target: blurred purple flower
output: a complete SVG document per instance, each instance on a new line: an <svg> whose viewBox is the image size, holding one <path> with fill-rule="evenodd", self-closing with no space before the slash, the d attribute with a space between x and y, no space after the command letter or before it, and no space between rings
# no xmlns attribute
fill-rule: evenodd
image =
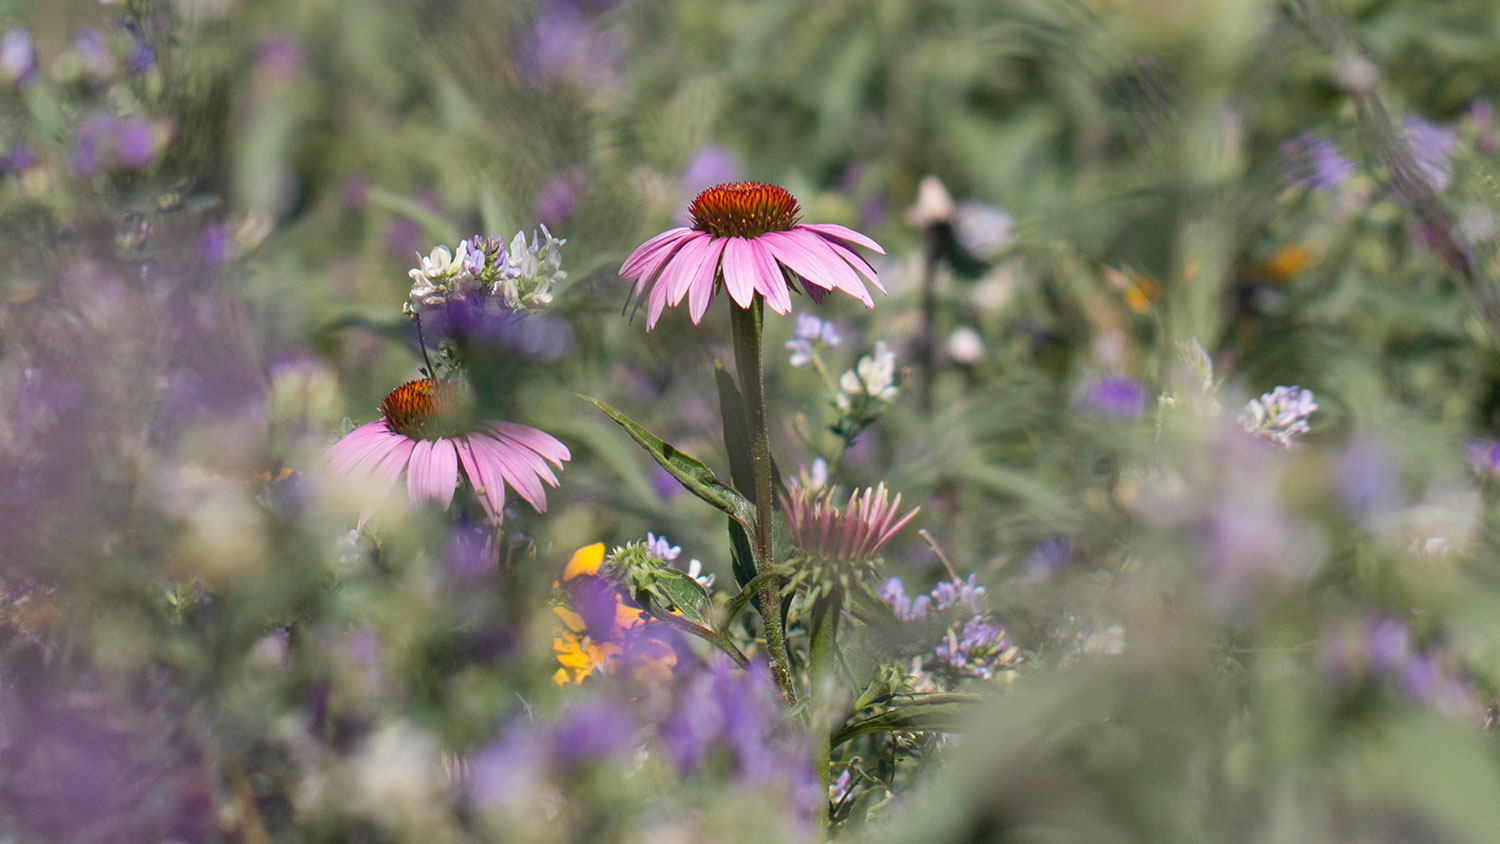
<svg viewBox="0 0 1500 844"><path fill-rule="evenodd" d="M36 59L33 43L26 29L17 27L7 30L0 38L0 78L17 87L25 87L33 81L36 75Z"/></svg>
<svg viewBox="0 0 1500 844"><path fill-rule="evenodd" d="M1332 461L1331 472L1335 487L1342 502L1353 516L1361 519L1388 513L1399 507L1402 502L1399 469L1386 447L1371 437L1359 437L1344 448Z"/></svg>
<svg viewBox="0 0 1500 844"><path fill-rule="evenodd" d="M653 490L662 502L669 502L676 498L683 490L676 478L659 466L653 465L649 475L649 480Z"/></svg>
<svg viewBox="0 0 1500 844"><path fill-rule="evenodd" d="M577 194L585 187L581 170L573 168L553 175L542 184L532 205L532 216L541 224L557 228L572 214L577 206Z"/></svg>
<svg viewBox="0 0 1500 844"><path fill-rule="evenodd" d="M1145 387L1135 380L1122 376L1104 376L1087 385L1077 398L1077 405L1083 410L1099 416L1127 419L1139 418L1145 413L1148 395Z"/></svg>
<svg viewBox="0 0 1500 844"><path fill-rule="evenodd" d="M1281 149L1283 165L1292 184L1303 186L1320 191L1332 190L1340 186L1353 174L1355 167L1343 154L1335 142L1330 139L1308 132L1283 143Z"/></svg>
<svg viewBox="0 0 1500 844"><path fill-rule="evenodd" d="M1073 553L1069 540L1062 536L1053 536L1042 539L1035 545L1026 562L1026 571L1028 576L1038 580L1050 578L1066 567Z"/></svg>
<svg viewBox="0 0 1500 844"><path fill-rule="evenodd" d="M230 233L222 223L213 220L206 222L199 236L198 247L199 256L206 265L213 266L220 266L227 263L231 255L233 245Z"/></svg>
<svg viewBox="0 0 1500 844"><path fill-rule="evenodd" d="M302 72L306 64L306 53L298 37L291 32L274 32L265 36L257 46L254 62L254 73L264 81L279 83L289 82Z"/></svg>
<svg viewBox="0 0 1500 844"><path fill-rule="evenodd" d="M1402 120L1403 135L1423 176L1435 190L1443 191L1451 180L1449 159L1457 144L1457 132L1453 128L1440 126L1414 114Z"/></svg>
<svg viewBox="0 0 1500 844"><path fill-rule="evenodd" d="M976 616L967 620L956 636L952 630L937 644L934 652L937 658L956 674L985 679L992 679L994 669L1006 656L1006 641L1004 631L997 623L984 617Z"/></svg>
<svg viewBox="0 0 1500 844"><path fill-rule="evenodd" d="M735 155L727 148L713 144L706 144L700 148L684 169L678 181L681 189L686 196L695 196L704 186L740 181L742 177L742 169Z"/></svg>
<svg viewBox="0 0 1500 844"><path fill-rule="evenodd" d="M73 40L73 49L81 58L88 76L94 82L105 82L114 75L116 68L115 59L102 35L93 27L83 27L78 30Z"/></svg>
<svg viewBox="0 0 1500 844"><path fill-rule="evenodd" d="M571 4L551 4L542 8L534 25L523 37L516 53L516 66L523 79L538 87L568 82L583 90L596 91L617 85L622 71L625 54L622 45L612 34L598 30L580 10Z"/></svg>
<svg viewBox="0 0 1500 844"><path fill-rule="evenodd" d="M636 721L629 711L602 696L593 699L576 702L564 709L553 727L551 741L554 757L562 768L567 769L591 762L607 760L621 756L635 746Z"/></svg>
<svg viewBox="0 0 1500 844"><path fill-rule="evenodd" d="M885 581L880 590L880 596L898 618L904 621L913 621L924 620L928 617L931 607L931 598L925 594L911 598L906 595L904 583L899 577L891 577Z"/></svg>
<svg viewBox="0 0 1500 844"><path fill-rule="evenodd" d="M153 131L148 122L137 119L120 120L115 127L115 143L117 155L120 163L127 168L138 169L146 166L154 160L157 150Z"/></svg>
<svg viewBox="0 0 1500 844"><path fill-rule="evenodd" d="M1466 440L1463 445L1463 452L1473 472L1480 478L1486 480L1500 480L1500 439L1475 437Z"/></svg>

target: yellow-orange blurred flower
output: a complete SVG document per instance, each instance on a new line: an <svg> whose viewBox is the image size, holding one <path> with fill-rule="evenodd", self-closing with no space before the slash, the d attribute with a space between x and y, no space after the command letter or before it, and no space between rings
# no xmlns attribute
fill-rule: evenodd
<svg viewBox="0 0 1500 844"><path fill-rule="evenodd" d="M1276 250L1264 266L1266 274L1275 281L1287 281L1305 270L1313 261L1314 255L1311 249L1302 244L1285 244Z"/></svg>
<svg viewBox="0 0 1500 844"><path fill-rule="evenodd" d="M592 629L582 614L563 604L554 606L553 611L561 625L553 640L553 648L559 667L552 677L555 684L581 683L587 677L597 673L613 673L628 653L630 665L638 680L655 683L667 679L676 663L676 653L668 643L652 635L657 624L643 610L630 604L617 588L611 586L609 592L614 604L612 617L604 630ZM605 554L604 543L596 543L577 550L565 568L559 584L565 594L585 578L598 578Z"/></svg>

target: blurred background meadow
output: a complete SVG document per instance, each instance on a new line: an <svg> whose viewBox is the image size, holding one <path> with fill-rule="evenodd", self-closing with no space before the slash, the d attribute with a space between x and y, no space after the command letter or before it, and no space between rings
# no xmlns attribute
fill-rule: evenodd
<svg viewBox="0 0 1500 844"><path fill-rule="evenodd" d="M1493 100L1500 92L1500 8L1482 0L385 0L0 0L0 842L819 841L825 804L838 840L881 842L1494 842L1500 837L1500 356L1500 165ZM874 310L836 296L766 320L767 405L781 474L852 489L883 483L921 513L884 549L880 592L903 619L916 596L963 610L919 647L844 641L848 672L982 699L945 727L854 735L834 748L830 784L814 781L799 713L784 713L762 670L739 671L683 640L664 682L607 670L559 684L558 584L577 549L667 537L658 555L697 561L721 607L736 590L723 516L695 499L579 394L604 400L726 476L715 361L731 366L727 296L696 326L676 307L650 333L628 314L621 262L709 185L745 179L783 184L808 220L855 227L885 246ZM486 412L554 434L573 454L543 513L512 506L491 545L473 515L389 502L359 531L357 496L326 468L325 451L425 364L403 305L421 257L475 234L527 235L542 226L567 242L552 302L481 354L470 375Z"/></svg>

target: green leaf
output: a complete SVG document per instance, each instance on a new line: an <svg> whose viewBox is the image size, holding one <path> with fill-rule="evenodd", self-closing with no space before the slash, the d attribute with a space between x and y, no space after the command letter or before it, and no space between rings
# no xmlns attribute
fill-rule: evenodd
<svg viewBox="0 0 1500 844"><path fill-rule="evenodd" d="M753 503L754 499L754 481L750 431L746 421L748 417L742 395L733 379L721 361L715 360L715 377L719 395L724 441L729 460L731 480L736 490Z"/></svg>
<svg viewBox="0 0 1500 844"><path fill-rule="evenodd" d="M654 589L662 597L685 618L700 626L713 630L715 626L713 619L713 606L710 596L696 580L686 573L679 570L664 567L653 573Z"/></svg>
<svg viewBox="0 0 1500 844"><path fill-rule="evenodd" d="M747 529L731 518L728 523L733 573L738 587L743 589L757 574L753 553L753 549Z"/></svg>
<svg viewBox="0 0 1500 844"><path fill-rule="evenodd" d="M610 405L586 396L580 396L603 412L618 424L665 469L687 489L701 499L724 512L747 531L753 528L754 507L747 499L731 487L722 483L707 466L657 437Z"/></svg>
<svg viewBox="0 0 1500 844"><path fill-rule="evenodd" d="M852 717L834 733L831 744L835 747L861 735L879 732L893 732L913 730L956 732L960 730L974 706L983 701L979 696L948 693L933 693L920 695L905 695L900 697L901 702L874 714Z"/></svg>

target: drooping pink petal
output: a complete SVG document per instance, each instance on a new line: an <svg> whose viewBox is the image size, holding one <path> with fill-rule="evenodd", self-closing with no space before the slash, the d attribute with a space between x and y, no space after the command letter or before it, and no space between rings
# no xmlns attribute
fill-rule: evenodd
<svg viewBox="0 0 1500 844"><path fill-rule="evenodd" d="M489 462L491 469L497 470L518 494L539 512L546 512L545 490L534 472L522 460L517 460L514 446L482 434L475 434L470 437L469 441L477 459Z"/></svg>
<svg viewBox="0 0 1500 844"><path fill-rule="evenodd" d="M675 258L680 251L682 246L694 233L688 229L675 229L667 233L673 237L656 246L650 254L641 255L639 250L633 255L640 255L629 276L622 271L622 277L627 279L638 278L632 294L638 298L645 289Z"/></svg>
<svg viewBox="0 0 1500 844"><path fill-rule="evenodd" d="M652 330L657 322L667 303L668 291L668 286L665 280L658 280L649 296L649 304L647 322L647 331Z"/></svg>
<svg viewBox="0 0 1500 844"><path fill-rule="evenodd" d="M429 491L434 499L439 500L445 510L450 506L455 493L458 481L458 462L453 440L445 439L434 440L429 460Z"/></svg>
<svg viewBox="0 0 1500 844"><path fill-rule="evenodd" d="M454 443L463 469L483 508L492 522L499 523L503 512L504 496L504 483L497 475L492 481L482 469L481 464L476 459L466 439L459 439Z"/></svg>
<svg viewBox="0 0 1500 844"><path fill-rule="evenodd" d="M648 277L673 246L692 229L680 227L664 232L653 237L634 250L622 265L618 275L627 280L633 280L637 278Z"/></svg>
<svg viewBox="0 0 1500 844"><path fill-rule="evenodd" d="M878 289L883 293L887 293L873 267L864 258L841 242L833 239L824 239L825 244L848 263L858 272L865 277Z"/></svg>
<svg viewBox="0 0 1500 844"><path fill-rule="evenodd" d="M873 300L856 272L830 248L829 242L812 232L794 230L788 232L774 233L765 236L778 259L809 282L830 289L841 289L858 299L868 308L874 308Z"/></svg>
<svg viewBox="0 0 1500 844"><path fill-rule="evenodd" d="M373 513L376 503L396 482L407 463L416 443L409 439L402 437L385 455L369 474L367 488L371 496L371 501L363 508L357 523L357 529L361 529Z"/></svg>
<svg viewBox="0 0 1500 844"><path fill-rule="evenodd" d="M727 291L734 302L742 308L750 308L756 290L755 277L756 266L754 262L753 251L744 238L731 237L726 239L722 260L722 271Z"/></svg>
<svg viewBox="0 0 1500 844"><path fill-rule="evenodd" d="M499 422L493 427L501 433L524 444L529 448L545 457L560 469L562 463L571 459L570 451L563 443L548 433L532 427L512 422Z"/></svg>
<svg viewBox="0 0 1500 844"><path fill-rule="evenodd" d="M686 239L681 249L664 270L658 284L668 284L668 304L675 307L682 301L699 272L701 265L710 253L713 237L705 233L694 232L694 237Z"/></svg>
<svg viewBox="0 0 1500 844"><path fill-rule="evenodd" d="M787 314L791 309L791 299L785 276L771 251L765 244L762 238L754 238L745 242L750 250L754 263L753 278L757 290L762 294L770 308L778 314Z"/></svg>
<svg viewBox="0 0 1500 844"><path fill-rule="evenodd" d="M712 241L700 267L689 288L689 310L692 321L695 325L700 322L713 298L715 286L719 270L719 263L726 239L719 238Z"/></svg>
<svg viewBox="0 0 1500 844"><path fill-rule="evenodd" d="M869 249L883 255L885 251L877 242L862 234L839 224L798 224L794 229L805 229L825 235L838 238Z"/></svg>
<svg viewBox="0 0 1500 844"><path fill-rule="evenodd" d="M413 504L421 504L423 500L429 496L430 457L433 443L427 440L421 440L416 442L407 465L407 481L408 497Z"/></svg>
<svg viewBox="0 0 1500 844"><path fill-rule="evenodd" d="M331 446L326 453L330 469L337 475L349 475L353 469L368 460L377 460L397 442L405 438L391 431L383 418L356 428Z"/></svg>

